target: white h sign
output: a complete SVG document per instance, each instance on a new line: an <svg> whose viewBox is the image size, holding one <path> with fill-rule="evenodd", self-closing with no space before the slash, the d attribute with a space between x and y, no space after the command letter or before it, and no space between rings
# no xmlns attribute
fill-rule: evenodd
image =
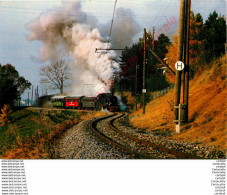
<svg viewBox="0 0 227 195"><path fill-rule="evenodd" d="M146 89L142 89L142 93L146 93Z"/></svg>
<svg viewBox="0 0 227 195"><path fill-rule="evenodd" d="M184 64L182 61L178 61L177 63L176 61L175 68L179 71L185 70L184 69L185 65Z"/></svg>

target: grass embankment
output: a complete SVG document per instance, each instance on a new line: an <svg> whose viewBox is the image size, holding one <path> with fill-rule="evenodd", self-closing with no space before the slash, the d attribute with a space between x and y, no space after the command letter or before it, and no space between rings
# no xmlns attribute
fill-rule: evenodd
<svg viewBox="0 0 227 195"><path fill-rule="evenodd" d="M98 116L105 114L102 112L79 111L69 110L52 110L48 109L42 110L28 108L26 109L19 110L12 113L12 122L5 126L0 127L0 157L4 159L28 159L57 158L55 150L55 146L58 141L69 128L77 124L83 120L89 119Z"/></svg>
<svg viewBox="0 0 227 195"><path fill-rule="evenodd" d="M197 75L194 79L190 81L189 108L189 123L182 126L181 133L172 135L171 138L195 143L201 143L207 146L214 146L218 149L227 149L226 134L226 88L226 58L224 57L205 68L207 69ZM130 115L130 121L133 126L151 131L157 130L161 134L168 135L168 131L175 131L175 125L173 122L173 110L174 92L173 90L164 96L156 99L148 103L146 107L146 114L142 115L142 108Z"/></svg>

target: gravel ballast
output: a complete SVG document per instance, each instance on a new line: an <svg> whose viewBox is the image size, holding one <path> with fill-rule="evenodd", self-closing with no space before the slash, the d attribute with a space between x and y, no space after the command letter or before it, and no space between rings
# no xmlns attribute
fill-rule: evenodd
<svg viewBox="0 0 227 195"><path fill-rule="evenodd" d="M121 151L114 147L105 143L98 138L94 136L92 132L89 129L91 124L93 120L85 120L72 128L69 130L67 132L64 136L60 141L58 145L58 151L57 151L59 158L66 159L133 159L133 156L125 153L126 152Z"/></svg>
<svg viewBox="0 0 227 195"><path fill-rule="evenodd" d="M135 156L128 154L124 151L120 150L115 147L104 142L99 138L94 135L90 130L90 126L95 119L90 120L86 120L80 123L67 131L63 138L59 142L57 152L58 157L64 159L135 159ZM166 148L171 150L171 149L204 159L221 159L225 158L225 152L216 149L212 147L205 147L201 145L185 142L173 140L161 135L158 135L152 132L148 132L145 130L137 129L130 126L127 122L127 116L114 122L114 125L120 130L124 132L140 139ZM121 144L127 146L125 147L134 148L139 152L143 152L145 148L122 137L121 137L115 133L109 128L108 123L113 117L104 121L100 121L97 126L99 130L107 136ZM176 157L155 150L151 148L149 149L154 158L165 159L176 158Z"/></svg>
<svg viewBox="0 0 227 195"><path fill-rule="evenodd" d="M174 149L174 150L189 154L204 159L224 159L225 157L225 151L221 150L218 150L214 147L205 147L204 145L200 144L191 143L187 142L174 140L164 136L158 135L157 136L155 132L150 131L150 132L136 128L130 127L124 124L128 124L128 114L124 117L119 119L114 122L115 127L122 131L138 138L164 147L170 149Z"/></svg>

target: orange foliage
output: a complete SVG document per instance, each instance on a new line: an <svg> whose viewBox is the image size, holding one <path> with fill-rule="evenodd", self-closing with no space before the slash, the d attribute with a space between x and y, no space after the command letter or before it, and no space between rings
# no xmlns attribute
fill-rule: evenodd
<svg viewBox="0 0 227 195"><path fill-rule="evenodd" d="M202 65L202 57L201 57L204 53L202 46L203 42L196 39L195 38L198 33L201 30L202 26L202 22L196 22L196 17L195 17L193 12L192 11L190 22L190 32L189 51L189 61L190 69L196 70L200 70L204 69L198 64ZM175 64L178 60L177 61L178 42L178 34L173 36L173 44L167 47L168 51L167 55L166 53L166 58L168 58L168 64L174 71L175 69ZM169 73L166 74L168 80L170 83L174 83L175 81L175 76Z"/></svg>
<svg viewBox="0 0 227 195"><path fill-rule="evenodd" d="M201 74L197 75L194 79L190 81L189 106L189 123L184 125L180 134L174 134L172 138L185 141L202 143L206 146L214 146L220 149L227 149L226 134L227 125L226 120L226 99L227 95L226 88L226 78L225 57L215 63L210 70L205 71ZM175 125L173 122L173 110L174 90L164 96L150 102L146 107L146 113L144 116L141 109L135 112L130 115L130 121L132 125L138 128L145 128L149 131L158 130L162 132L169 131L175 132Z"/></svg>
<svg viewBox="0 0 227 195"><path fill-rule="evenodd" d="M178 42L178 36L176 35L173 36L173 41L172 45L171 45L167 47L168 51L168 54L167 52L166 57L168 58L168 62L167 60L169 66L170 66L172 70L175 70L175 63L177 62L177 58ZM167 78L170 83L175 83L175 76L167 72L166 74Z"/></svg>
<svg viewBox="0 0 227 195"><path fill-rule="evenodd" d="M1 126L5 126L5 125L10 123L11 121L11 115L12 111L9 105L4 105L4 106L1 110L2 114L0 114L0 118Z"/></svg>
<svg viewBox="0 0 227 195"><path fill-rule="evenodd" d="M28 159L49 158L50 158L50 152L47 152L50 150L54 148L54 146L57 142L64 134L67 130L68 129L75 125L79 122L76 118L75 120L68 120L61 124L56 125L50 132L49 134L45 135L43 135L41 131L38 132L36 136L34 136L28 140L23 142L21 140L19 136L17 136L17 145L18 146L13 149L6 152L1 158L8 159L24 159L22 158ZM55 154L51 154L55 159Z"/></svg>
<svg viewBox="0 0 227 195"><path fill-rule="evenodd" d="M55 146L68 129L69 129L80 122L82 120L90 119L91 118L100 116L106 114L102 112L91 112L87 113L83 111L78 111L79 120L78 118L71 118L67 120L62 123L54 125L52 125L52 130L47 134L43 134L42 130L40 129L37 134L30 138L22 141L19 135L16 131L17 127L10 127L11 130L15 135L17 141L17 145L13 149L9 150L4 154L0 158L7 159L38 159L57 158L55 151ZM42 116L39 121L46 121L46 119L49 124L49 121Z"/></svg>

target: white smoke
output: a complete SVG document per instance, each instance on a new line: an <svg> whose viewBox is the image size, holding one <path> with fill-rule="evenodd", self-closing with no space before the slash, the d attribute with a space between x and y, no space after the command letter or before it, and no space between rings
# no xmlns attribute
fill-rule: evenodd
<svg viewBox="0 0 227 195"><path fill-rule="evenodd" d="M79 1L72 4L67 4L60 8L42 14L41 17L30 23L27 27L30 32L28 39L30 41L38 40L42 41L42 46L40 50L41 57L43 61L54 61L60 58L70 57L74 59L72 65L74 71L73 76L72 92L68 95L82 95L93 96L99 94L97 93L109 92L109 87L108 85L114 76L115 73L120 71L119 65L115 60L117 56L115 52L111 51L107 53L95 53L96 48L109 48L110 44L105 42L98 29L93 27L94 25L88 23L94 23L94 20L90 20L85 13L81 11L81 5Z"/></svg>
<svg viewBox="0 0 227 195"><path fill-rule="evenodd" d="M121 7L117 9L116 12L114 19L113 27L111 37L112 42L115 48L119 48L122 49L126 47L126 46L130 46L133 42L133 41L137 34L141 31L141 27L140 26L135 20L135 16L133 12L129 9L126 9L122 7ZM101 30L104 35L106 36L110 35L109 34L111 23L111 21L104 25ZM122 52L118 52L119 54Z"/></svg>

